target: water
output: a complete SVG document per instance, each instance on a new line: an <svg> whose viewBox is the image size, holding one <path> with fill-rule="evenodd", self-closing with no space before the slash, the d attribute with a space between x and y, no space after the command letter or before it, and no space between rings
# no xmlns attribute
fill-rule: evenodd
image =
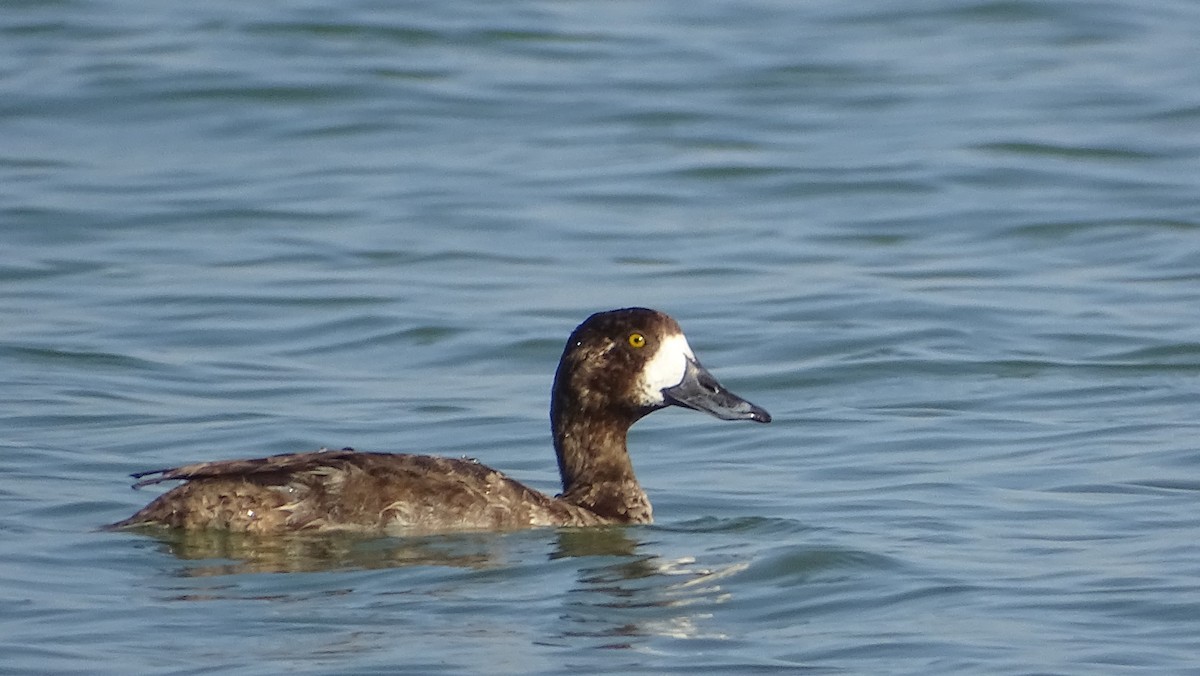
<svg viewBox="0 0 1200 676"><path fill-rule="evenodd" d="M0 668L4 673L740 673L792 669L821 674L1005 674L1200 673L1198 377L1200 373L1200 153L1199 6L1192 2L646 3L148 3L68 1L8 3L0 19ZM143 536L97 532L158 493L128 490L128 473L186 462L337 446L474 456L548 492L558 482L547 433L547 390L565 335L591 311L633 304L662 308L680 319L701 359L729 386L774 414L771 426L722 423L685 410L659 413L636 426L630 445L659 520L654 527L387 540Z"/></svg>

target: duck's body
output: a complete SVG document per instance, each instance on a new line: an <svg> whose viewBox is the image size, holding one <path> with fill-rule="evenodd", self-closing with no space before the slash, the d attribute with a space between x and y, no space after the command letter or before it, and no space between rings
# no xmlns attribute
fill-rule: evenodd
<svg viewBox="0 0 1200 676"><path fill-rule="evenodd" d="M432 532L463 530L495 530L556 525L587 526L614 522L582 508L535 491L474 460L418 455L356 452L350 449L270 456L265 458L201 463L158 472L138 486L178 479L186 482L156 499L142 511L116 526L150 524L189 529L209 528L261 534L291 531Z"/></svg>
<svg viewBox="0 0 1200 676"><path fill-rule="evenodd" d="M651 522L651 504L635 478L625 443L629 427L646 414L672 404L693 408L727 419L771 420L767 412L724 390L696 360L677 324L667 315L640 307L595 314L571 333L556 374L551 405L552 428L564 493L549 497L473 460L419 455L329 451L282 455L256 459L208 462L138 474L139 486L171 480L186 481L113 527L155 526L192 529L215 529L264 534L303 531L342 531L394 533L516 529L543 526L583 526Z"/></svg>

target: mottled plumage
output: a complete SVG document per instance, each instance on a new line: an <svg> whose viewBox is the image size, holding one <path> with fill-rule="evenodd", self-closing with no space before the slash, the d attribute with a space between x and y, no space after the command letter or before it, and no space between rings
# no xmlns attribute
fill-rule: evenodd
<svg viewBox="0 0 1200 676"><path fill-rule="evenodd" d="M694 358L676 322L665 314L640 307L595 314L571 333L556 373L551 403L552 430L564 492L558 497L547 496L473 460L417 455L358 452L350 449L279 455L257 459L214 461L136 474L136 487L176 480L185 481L112 528L154 526L189 529L214 529L263 534L302 531L318 532L419 533L475 529L494 530L548 526L587 526L617 523L647 523L653 518L650 503L637 481L625 446L628 428L645 414L672 404L693 408L724 418L769 422L769 414L723 389Z"/></svg>

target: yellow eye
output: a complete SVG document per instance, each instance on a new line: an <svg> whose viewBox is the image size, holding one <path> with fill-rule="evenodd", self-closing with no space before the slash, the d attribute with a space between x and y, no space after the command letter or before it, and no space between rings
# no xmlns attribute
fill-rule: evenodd
<svg viewBox="0 0 1200 676"><path fill-rule="evenodd" d="M635 332L629 335L628 342L633 348L640 348L644 347L646 340L643 334Z"/></svg>

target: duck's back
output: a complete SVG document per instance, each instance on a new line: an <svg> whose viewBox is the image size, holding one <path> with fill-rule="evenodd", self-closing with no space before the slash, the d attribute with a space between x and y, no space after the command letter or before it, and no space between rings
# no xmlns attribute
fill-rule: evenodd
<svg viewBox="0 0 1200 676"><path fill-rule="evenodd" d="M252 533L351 531L375 533L527 528L533 526L581 526L602 524L606 520L582 508L539 493L474 460L400 454L368 453L347 450L281 455L255 459L211 462L152 472L139 485L179 479L186 482L162 495L130 518L112 525L117 528L150 525L192 529L213 528Z"/></svg>

